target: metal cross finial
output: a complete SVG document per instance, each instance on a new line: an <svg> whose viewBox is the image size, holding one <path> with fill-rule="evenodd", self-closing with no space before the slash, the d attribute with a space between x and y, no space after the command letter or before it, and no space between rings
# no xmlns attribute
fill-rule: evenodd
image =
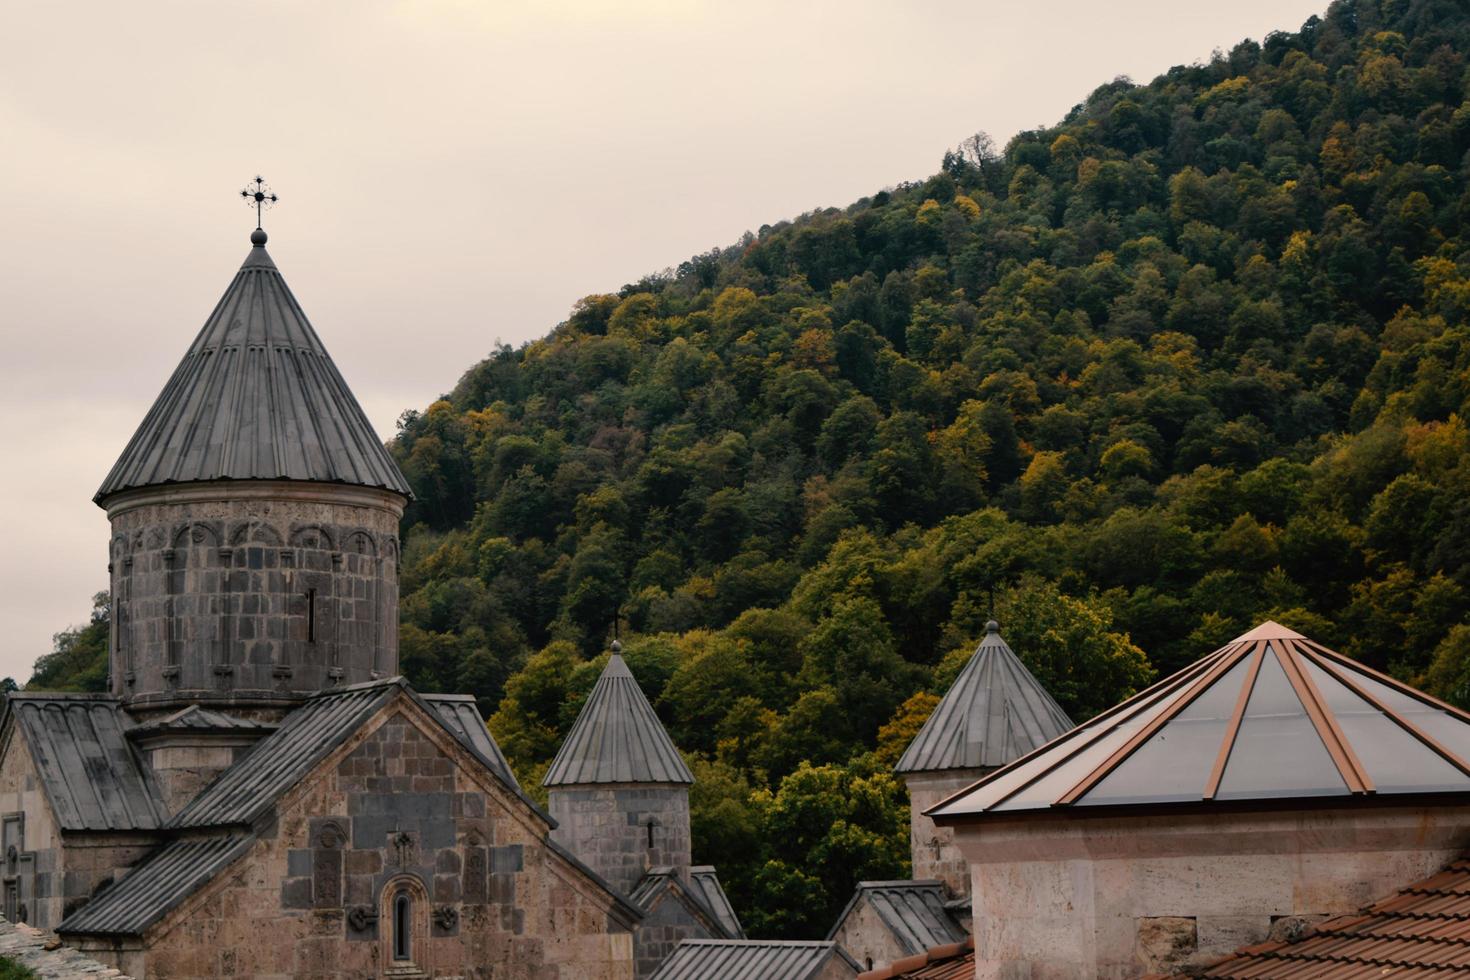
<svg viewBox="0 0 1470 980"><path fill-rule="evenodd" d="M257 175L252 182L239 192L241 196L249 206L254 207L257 213L257 230L261 230L261 219L263 211L269 208L278 201L278 197L265 182L262 176Z"/></svg>

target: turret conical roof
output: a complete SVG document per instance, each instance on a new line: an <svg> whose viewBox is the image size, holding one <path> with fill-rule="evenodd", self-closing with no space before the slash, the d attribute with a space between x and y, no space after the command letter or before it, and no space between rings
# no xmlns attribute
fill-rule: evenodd
<svg viewBox="0 0 1470 980"><path fill-rule="evenodd" d="M265 249L264 234L257 232L258 241L97 493L97 503L118 491L172 483L229 480L285 480L323 482L380 488L411 497L409 486L377 435Z"/></svg>
<svg viewBox="0 0 1470 980"><path fill-rule="evenodd" d="M1342 803L1373 797L1470 799L1470 715L1270 621L1241 636L1215 652L927 811L937 821L1045 810L1075 812L1110 807L1140 808L1293 805Z"/></svg>
<svg viewBox="0 0 1470 980"><path fill-rule="evenodd" d="M613 653L542 782L546 786L616 783L657 783L692 784L693 777L614 644Z"/></svg>
<svg viewBox="0 0 1470 980"><path fill-rule="evenodd" d="M896 772L913 772L1000 767L1036 749L1074 727L1071 720L999 635L998 625L991 620L984 639L897 764Z"/></svg>

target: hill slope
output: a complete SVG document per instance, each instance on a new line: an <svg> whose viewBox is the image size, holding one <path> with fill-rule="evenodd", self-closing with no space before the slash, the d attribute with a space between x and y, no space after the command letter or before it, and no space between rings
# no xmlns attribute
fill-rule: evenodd
<svg viewBox="0 0 1470 980"><path fill-rule="evenodd" d="M588 296L545 340L493 353L424 413L407 413L392 448L415 489L402 581L404 670L422 688L476 692L525 782L532 783L571 724L618 615L631 664L681 747L694 754L697 857L717 863L756 934L821 935L855 879L901 876L907 850L903 798L886 771L995 612L1010 642L1078 720L1269 616L1463 702L1470 698L1470 436L1464 423L1470 391L1469 16L1451 0L1337 2L1321 19L1137 86L1122 79L1098 88L1057 127L1019 135L999 154L978 138L946 157L939 175L773 227L609 295Z"/></svg>

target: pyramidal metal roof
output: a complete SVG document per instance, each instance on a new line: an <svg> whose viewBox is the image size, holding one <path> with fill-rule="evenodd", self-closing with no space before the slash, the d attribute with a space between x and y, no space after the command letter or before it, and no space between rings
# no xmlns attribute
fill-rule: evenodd
<svg viewBox="0 0 1470 980"><path fill-rule="evenodd" d="M896 765L896 772L909 772L1000 767L1040 747L1073 727L1072 721L999 635L998 623L990 621L984 639Z"/></svg>
<svg viewBox="0 0 1470 980"><path fill-rule="evenodd" d="M1273 804L1286 800L1331 803L1373 797L1470 793L1470 715L1341 655L1277 623L1266 622L1204 658L927 811L938 823L1039 810L1081 812L1093 808Z"/></svg>
<svg viewBox="0 0 1470 980"><path fill-rule="evenodd" d="M544 786L614 783L660 783L691 784L694 779L614 644L612 655L543 780Z"/></svg>
<svg viewBox="0 0 1470 980"><path fill-rule="evenodd" d="M335 483L381 488L411 497L408 484L377 435L264 247L258 243L251 252L94 497L99 502L122 490L165 484L201 481L275 479Z"/></svg>

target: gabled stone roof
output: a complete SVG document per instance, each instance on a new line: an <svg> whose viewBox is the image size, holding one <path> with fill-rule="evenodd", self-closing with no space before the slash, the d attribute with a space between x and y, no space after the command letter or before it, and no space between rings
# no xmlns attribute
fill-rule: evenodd
<svg viewBox="0 0 1470 980"><path fill-rule="evenodd" d="M703 865L690 867L689 871L690 883L692 887L716 914L729 935L734 938L745 938L744 931L713 866Z"/></svg>
<svg viewBox="0 0 1470 980"><path fill-rule="evenodd" d="M866 900L907 955L922 953L929 948L963 941L967 933L951 916L947 908L942 883L936 880L901 880L897 881L861 881L827 937L834 940L848 917Z"/></svg>
<svg viewBox="0 0 1470 980"><path fill-rule="evenodd" d="M723 938L740 938L740 932L730 930L715 908L711 907L701 892L682 879L674 867L663 866L648 869L634 887L628 897L636 905L646 913L651 913L658 904L669 895L684 903L685 907L709 925L711 934Z"/></svg>
<svg viewBox="0 0 1470 980"><path fill-rule="evenodd" d="M926 811L938 823L1025 812L1084 813L1114 806L1153 811L1159 808L1329 805L1371 798L1470 799L1470 715L1276 624L1268 621L1188 667Z"/></svg>
<svg viewBox="0 0 1470 980"><path fill-rule="evenodd" d="M1000 767L1040 747L1073 727L1071 720L999 635L998 625L991 620L983 640L896 766L898 773Z"/></svg>
<svg viewBox="0 0 1470 980"><path fill-rule="evenodd" d="M359 729L369 718L400 692L417 701L429 715L438 721L550 825L555 822L522 792L496 746L492 757L480 747L491 738L487 730L474 731L473 736L453 716L414 692L401 678L391 678L318 694L288 715L281 727L252 746L250 750L167 822L170 829L247 826L266 810L318 762Z"/></svg>
<svg viewBox="0 0 1470 980"><path fill-rule="evenodd" d="M6 706L28 748L43 789L60 828L69 831L154 830L162 826L167 814L150 774L125 737L133 724L116 699L103 695L73 694L31 694L20 692L10 694Z"/></svg>
<svg viewBox="0 0 1470 980"><path fill-rule="evenodd" d="M544 779L543 786L626 783L692 784L693 777L614 644L614 651Z"/></svg>
<svg viewBox="0 0 1470 980"><path fill-rule="evenodd" d="M323 482L379 488L410 497L409 486L379 438L262 244L251 252L94 497L97 503L122 490L175 483L226 480L285 480Z"/></svg>

